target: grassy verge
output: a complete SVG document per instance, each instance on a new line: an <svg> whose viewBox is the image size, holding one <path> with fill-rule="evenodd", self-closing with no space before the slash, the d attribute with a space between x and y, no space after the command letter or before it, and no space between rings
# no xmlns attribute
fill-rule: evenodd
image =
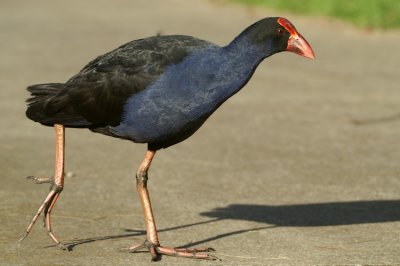
<svg viewBox="0 0 400 266"><path fill-rule="evenodd" d="M346 21L363 28L378 29L400 28L400 0L230 0L237 2L254 5L263 5L278 10L285 10L301 14L318 15L333 17Z"/></svg>

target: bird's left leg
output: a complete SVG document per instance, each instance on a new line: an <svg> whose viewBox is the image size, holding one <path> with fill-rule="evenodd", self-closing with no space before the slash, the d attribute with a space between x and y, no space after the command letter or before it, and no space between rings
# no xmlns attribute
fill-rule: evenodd
<svg viewBox="0 0 400 266"><path fill-rule="evenodd" d="M44 213L44 222L47 229L49 235L53 241L57 243L59 247L63 249L67 249L54 235L52 232L51 223L51 212L59 196L63 189L64 185L64 164L65 142L65 129L63 125L55 124L54 126L56 134L56 149L55 170L54 177L48 180L45 178L35 178L29 177L37 183L51 182L50 191L46 198L40 206L28 227L24 236L19 240L21 241L26 238L32 229L35 223L42 212Z"/></svg>
<svg viewBox="0 0 400 266"><path fill-rule="evenodd" d="M161 255L165 255L188 258L201 259L207 259L211 260L218 259L214 256L203 252L215 251L211 248L184 248L164 247L160 245L151 205L149 194L147 187L148 171L156 151L148 150L145 157L138 170L136 175L137 187L140 197L142 206L144 213L147 235L146 241L144 243L135 245L127 249L128 252L134 252L140 249L144 248L148 249L152 256L152 261L159 260Z"/></svg>

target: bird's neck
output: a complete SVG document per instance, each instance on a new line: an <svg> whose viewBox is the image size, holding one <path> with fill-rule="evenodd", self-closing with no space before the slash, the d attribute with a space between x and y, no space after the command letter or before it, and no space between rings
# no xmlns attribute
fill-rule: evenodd
<svg viewBox="0 0 400 266"><path fill-rule="evenodd" d="M271 49L268 49L268 42L262 45L254 43L251 39L249 35L246 30L236 37L233 41L223 48L226 52L229 57L233 58L238 60L236 61L241 61L255 67L264 59L272 54Z"/></svg>
<svg viewBox="0 0 400 266"><path fill-rule="evenodd" d="M269 54L261 47L255 45L250 42L245 35L239 35L228 45L222 48L222 51L224 64L218 64L219 69L216 71L220 72L220 76L224 76L227 81L226 86L223 90L224 94L223 98L228 98L237 92L243 87L244 87L252 76L257 67Z"/></svg>

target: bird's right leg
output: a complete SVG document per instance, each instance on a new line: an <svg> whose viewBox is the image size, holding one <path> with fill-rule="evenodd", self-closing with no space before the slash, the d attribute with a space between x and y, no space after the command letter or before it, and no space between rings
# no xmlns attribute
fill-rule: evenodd
<svg viewBox="0 0 400 266"><path fill-rule="evenodd" d="M55 172L53 178L35 177L30 176L28 178L33 180L36 183L51 183L50 191L43 202L40 206L28 227L27 227L25 235L19 240L21 241L26 238L32 229L35 223L42 212L44 213L44 222L47 229L49 235L53 241L57 243L59 247L63 249L67 249L54 235L52 232L51 223L51 212L59 196L63 189L64 185L64 164L65 142L65 129L63 125L55 124L54 126L56 134L56 145L55 168Z"/></svg>
<svg viewBox="0 0 400 266"><path fill-rule="evenodd" d="M148 171L155 153L153 150L148 150L145 157L136 174L137 188L139 193L144 214L147 235L146 240L142 243L134 245L124 250L130 252L134 252L144 248L150 252L152 256L152 261L159 260L161 255L173 256L185 258L201 259L214 260L218 258L205 252L215 251L211 248L194 248L172 247L161 246L159 240L155 223L148 190L147 187Z"/></svg>

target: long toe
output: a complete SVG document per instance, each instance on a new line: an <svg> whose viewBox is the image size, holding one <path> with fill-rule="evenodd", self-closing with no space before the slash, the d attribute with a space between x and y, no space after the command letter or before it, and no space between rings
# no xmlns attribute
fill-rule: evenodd
<svg viewBox="0 0 400 266"><path fill-rule="evenodd" d="M30 179L31 180L36 184L50 183L52 179L53 178L47 177L41 177L31 176L27 176L26 179Z"/></svg>
<svg viewBox="0 0 400 266"><path fill-rule="evenodd" d="M206 247L202 248L204 247L188 248L178 247L173 249L177 250L175 251L188 252L192 252L190 253L199 252L213 252L216 250L210 247Z"/></svg>
<svg viewBox="0 0 400 266"><path fill-rule="evenodd" d="M52 231L51 220L51 212L63 188L59 188L55 187L57 188L52 188L32 219L31 223L28 226L24 235L19 241L21 241L25 239L32 229L42 212L44 213L43 218L44 216L44 224L47 229L48 233L50 237L58 246L59 247L64 250L68 250L68 248L57 239L54 235Z"/></svg>
<svg viewBox="0 0 400 266"><path fill-rule="evenodd" d="M122 252L124 252L133 253L137 251L142 249L146 249L146 245L144 241L143 243L133 245L127 248L123 248L119 250Z"/></svg>
<svg viewBox="0 0 400 266"><path fill-rule="evenodd" d="M155 247L156 250L158 254L163 255L179 257L186 258L196 259L215 260L219 260L216 256L205 252L210 252L215 250L212 248L176 248L157 246L159 247Z"/></svg>
<svg viewBox="0 0 400 266"><path fill-rule="evenodd" d="M207 247L186 248L182 247L171 247L161 246L153 244L146 240L140 244L136 244L130 247L122 249L119 251L133 253L139 250L146 249L148 250L152 257L152 261L157 261L161 259L161 255L171 256L178 257L195 259L216 260L220 259L214 255L208 253L215 251L213 248Z"/></svg>

